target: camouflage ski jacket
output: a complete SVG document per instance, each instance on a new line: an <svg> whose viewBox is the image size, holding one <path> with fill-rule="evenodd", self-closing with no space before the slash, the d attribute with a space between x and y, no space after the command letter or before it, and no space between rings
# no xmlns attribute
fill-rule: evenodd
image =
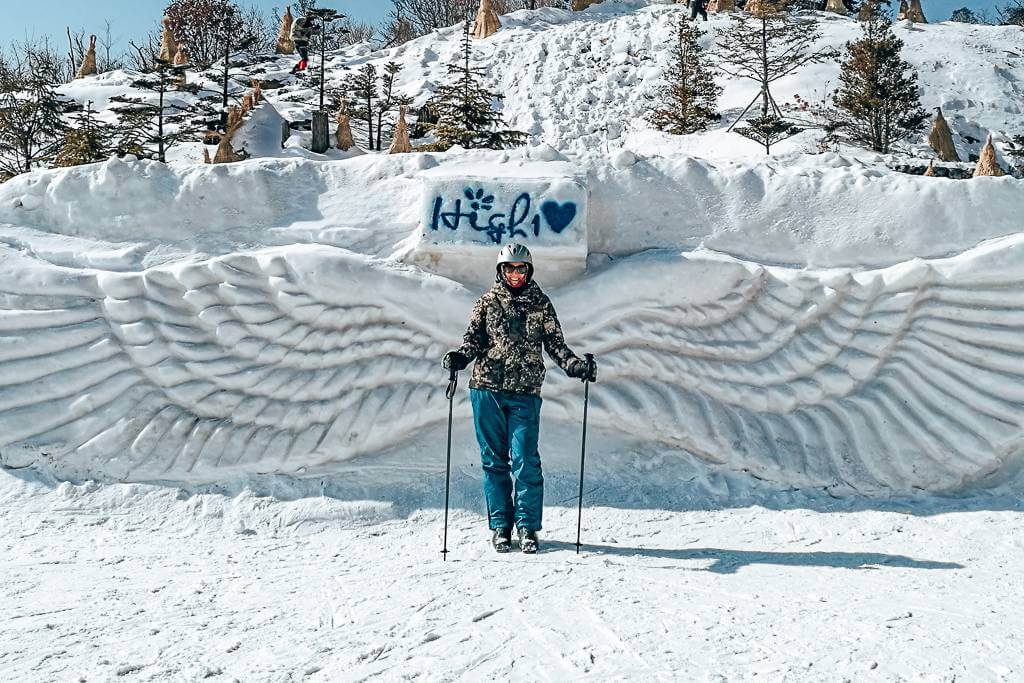
<svg viewBox="0 0 1024 683"><path fill-rule="evenodd" d="M513 293L498 280L475 304L460 352L476 361L469 386L476 388L520 394L539 395L545 374L544 362L541 351L542 346L561 368L567 371L571 364L579 359L566 345L553 305L535 282L526 284L522 293Z"/></svg>
<svg viewBox="0 0 1024 683"><path fill-rule="evenodd" d="M306 17L299 17L293 21L290 33L290 38L296 43L309 44L312 34L316 32L316 28L312 20Z"/></svg>

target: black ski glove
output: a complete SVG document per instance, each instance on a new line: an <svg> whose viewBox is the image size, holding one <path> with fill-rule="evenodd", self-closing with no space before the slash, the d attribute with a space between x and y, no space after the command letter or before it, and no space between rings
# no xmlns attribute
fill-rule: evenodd
<svg viewBox="0 0 1024 683"><path fill-rule="evenodd" d="M451 351L446 353L442 361L443 368L458 371L464 370L469 364L471 362L469 357L458 351Z"/></svg>
<svg viewBox="0 0 1024 683"><path fill-rule="evenodd" d="M596 382L597 378L597 363L592 357L585 359L576 359L571 362L567 370L567 375L584 381Z"/></svg>

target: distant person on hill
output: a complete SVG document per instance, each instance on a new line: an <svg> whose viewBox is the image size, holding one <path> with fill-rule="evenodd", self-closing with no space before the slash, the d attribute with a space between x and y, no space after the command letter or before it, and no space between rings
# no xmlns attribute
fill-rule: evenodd
<svg viewBox="0 0 1024 683"><path fill-rule="evenodd" d="M708 17L706 9L706 0L691 0L690 5L691 8L690 19L694 21L699 14L705 22L708 21Z"/></svg>
<svg viewBox="0 0 1024 683"><path fill-rule="evenodd" d="M312 34L317 31L313 18L304 16L296 18L292 25L290 36L300 57L300 61L293 67L291 73L295 74L306 69L308 65L309 46Z"/></svg>
<svg viewBox="0 0 1024 683"><path fill-rule="evenodd" d="M464 369L476 359L469 387L476 433L481 452L484 490L493 547L498 553L511 551L512 525L517 526L520 549L524 554L538 551L537 532L542 529L543 478L538 447L542 387L545 371L542 347L569 376L586 381L596 381L597 367L591 357L580 359L567 347L552 303L533 280L534 269L530 252L524 245L512 243L502 248L497 259L495 283L474 305L462 347L444 355L443 366L457 371Z"/></svg>

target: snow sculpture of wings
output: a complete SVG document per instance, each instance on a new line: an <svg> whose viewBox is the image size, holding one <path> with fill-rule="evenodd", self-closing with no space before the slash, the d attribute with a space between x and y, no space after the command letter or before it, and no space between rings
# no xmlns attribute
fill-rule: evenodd
<svg viewBox="0 0 1024 683"><path fill-rule="evenodd" d="M0 252L4 280L0 295L0 455L13 444L37 448L62 472L118 478L208 481L229 475L271 471L291 472L390 445L444 412L423 407L442 404L446 377L437 360L459 340L473 297L454 283L328 247L292 247L163 267L130 274L58 268L10 251Z"/></svg>
<svg viewBox="0 0 1024 683"><path fill-rule="evenodd" d="M996 472L1024 446L1024 240L1013 236L949 259L911 262L876 271L831 270L818 272L762 266L711 255L642 254L566 290L555 298L571 345L594 353L601 361L600 384L591 392L596 421L682 446L706 458L772 480L849 490L955 490ZM581 390L559 377L547 397L576 418Z"/></svg>
<svg viewBox="0 0 1024 683"><path fill-rule="evenodd" d="M796 270L744 262L712 254L647 253L623 260L552 294L570 345L600 359L600 381L592 392L594 424L682 447L727 467L791 484L863 491L956 490L998 472L1021 452L1024 403L1024 238L1001 239L950 259L910 262L882 270ZM54 267L12 250L0 251L0 457L11 464L21 449L46 456L63 473L137 480L204 481L266 471L296 473L405 442L416 430L444 419L444 376L437 359L460 340L474 296L451 281L333 248L312 246L272 249L125 274ZM554 369L545 388L546 418L580 419L580 384Z"/></svg>

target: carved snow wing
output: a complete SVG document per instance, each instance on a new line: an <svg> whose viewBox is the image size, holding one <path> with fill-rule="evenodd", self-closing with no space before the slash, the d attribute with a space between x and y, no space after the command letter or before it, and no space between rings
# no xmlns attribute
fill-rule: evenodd
<svg viewBox="0 0 1024 683"><path fill-rule="evenodd" d="M1 250L3 305L0 309L0 458L7 464L37 463L70 475L137 480L203 481L256 472L300 473L406 442L418 430L444 420L442 353L459 341L474 295L455 283L339 249L313 246L279 248L126 274L49 266L11 249ZM868 491L957 490L980 480L1020 454L1024 399L1024 238L999 239L953 258L910 262L884 269L812 271L763 266L710 253L652 252L630 257L553 294L569 343L600 358L602 379L591 395L594 424L687 448L709 460L782 482ZM549 419L578 419L579 384L553 371L544 389Z"/></svg>
<svg viewBox="0 0 1024 683"><path fill-rule="evenodd" d="M567 338L601 358L602 386L591 398L599 418L622 430L679 444L709 459L771 479L873 491L888 489L956 490L998 470L1009 456L1019 455L1024 404L1022 353L1024 349L1024 240L1015 237L993 242L949 260L914 261L882 270L812 272L760 266L724 258L652 256L610 269L606 287L593 280L559 296L564 328L576 332ZM638 298L634 288L609 284L629 281L625 271L643 265L645 286L656 293L648 299ZM592 291L602 291L602 308L592 319L571 314L593 306Z"/></svg>
<svg viewBox="0 0 1024 683"><path fill-rule="evenodd" d="M0 290L10 292L0 313L0 452L8 463L16 450L30 449L59 471L103 478L210 481L226 476L267 471L295 472L393 444L436 417L423 407L443 400L444 387L438 383L440 355L459 340L466 321L435 304L442 296L468 311L473 298L457 285L328 247L294 247L126 274L49 267L5 249L0 255L7 272Z"/></svg>

